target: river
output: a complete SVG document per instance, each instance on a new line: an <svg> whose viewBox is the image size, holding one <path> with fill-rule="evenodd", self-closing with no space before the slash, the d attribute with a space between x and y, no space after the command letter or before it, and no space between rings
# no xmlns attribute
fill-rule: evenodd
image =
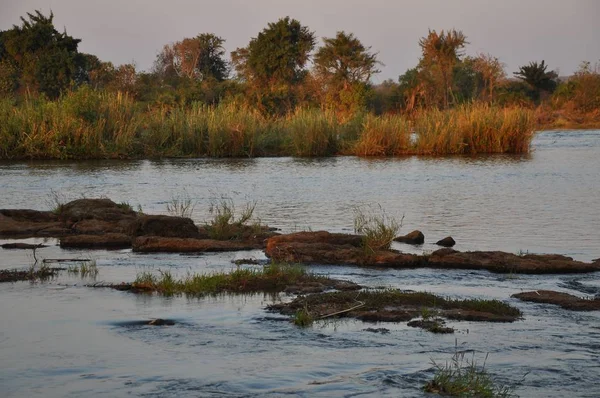
<svg viewBox="0 0 600 398"><path fill-rule="evenodd" d="M87 280L65 274L48 283L0 284L0 384L3 397L117 396L424 396L421 387L435 374L431 361L445 363L458 348L482 364L489 352L485 368L499 380L515 387L520 396L600 396L597 378L600 371L600 313L573 313L549 305L521 303L509 295L531 289L551 289L582 295L600 293L599 275L514 276L464 270L383 270L333 266L312 266L310 270L370 286L422 290L453 297L498 298L522 309L525 319L511 324L449 322L458 332L442 336L398 324L371 325L356 321L335 321L300 330L281 316L265 312L265 305L288 296L228 296L199 299L142 297L125 292L83 287ZM166 204L174 197L189 196L195 203L193 218L198 222L210 219L209 205L225 195L240 208L246 203L256 202L255 214L262 222L286 232L307 229L352 232L354 207L363 205L380 206L390 216L403 220L402 233L417 229L425 233L426 244L416 248L395 243L399 250L420 252L435 250L434 242L450 234L457 241L456 250L502 250L510 252L560 253L585 262L600 257L600 131L540 132L533 141L531 154L466 157L410 157L394 159L365 159L346 157L319 159L269 158L230 160L200 159L64 162L0 162L0 208L49 209L55 196L68 199L105 196L151 213L166 213ZM52 244L36 253L43 258L76 257L96 259L99 271L97 281L116 282L131 281L139 271L169 269L176 273L231 270L231 259L248 257L265 258L261 251L185 256L169 254L139 255L129 251L64 251ZM0 250L0 268L28 267L33 260L31 252ZM166 327L141 326L134 321L154 318L175 319L177 324ZM363 330L369 327L385 327L390 333L380 334Z"/></svg>

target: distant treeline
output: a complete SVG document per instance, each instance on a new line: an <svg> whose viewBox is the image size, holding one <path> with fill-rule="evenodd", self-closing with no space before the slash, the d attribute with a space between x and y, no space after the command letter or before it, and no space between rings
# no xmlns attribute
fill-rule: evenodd
<svg viewBox="0 0 600 398"><path fill-rule="evenodd" d="M296 153L290 150L291 132L308 126L285 127L288 132L276 139L270 133L283 123L306 123L313 128L335 122L338 129L358 121L363 124L353 130L353 146L361 135L379 122L390 128L391 114L411 124L409 131L441 110L438 121L470 112L473 117L508 114L500 108L518 108L538 125L600 125L600 67L584 61L574 76L563 82L543 61L521 66L509 80L501 60L489 54L465 55L467 38L460 30L431 31L418 42L423 52L417 65L398 78L374 86L371 77L379 72L378 54L351 33L341 32L317 45L314 32L289 16L270 24L249 41L246 47L235 49L228 58L223 47L225 40L211 33L202 33L195 37L164 45L149 72L139 72L132 63L118 66L77 50L81 40L55 30L52 13L48 16L36 11L21 18L21 24L0 33L0 107L1 157L78 157L122 155L150 156L154 151L143 146L153 145L157 155L169 155L160 145L173 149L189 138L161 134L155 141L147 139L156 123L173 123L173 128L196 126L197 118L204 118L214 124L228 113L233 136L236 129L231 123L241 118L252 125L271 126L262 133L262 144L208 144L209 128L199 129L192 148L174 150L173 156L200 154L218 156ZM364 150L364 154L433 153L469 153L485 151L523 151L521 144L507 147L498 142L481 145L462 141L458 147L441 145L426 149L413 142L398 149ZM340 147L345 135L336 130L336 145L327 140L327 148L298 151L303 154L330 154L348 151L349 141ZM55 141L56 149L34 140L31 130L48 134L84 134L77 137L68 136ZM82 142L63 153L71 142L83 139L95 140L101 146L96 154ZM216 150L214 145L235 145L246 148L241 152L234 149ZM127 136L125 147L117 144ZM479 123L497 123L481 119ZM375 120L373 115L387 115Z"/></svg>

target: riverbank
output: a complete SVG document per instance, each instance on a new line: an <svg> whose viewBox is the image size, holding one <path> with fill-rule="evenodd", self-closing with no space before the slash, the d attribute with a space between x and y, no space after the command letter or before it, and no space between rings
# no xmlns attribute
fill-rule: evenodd
<svg viewBox="0 0 600 398"><path fill-rule="evenodd" d="M400 115L377 116L361 113L342 118L333 112L317 109L299 109L287 116L278 118L265 117L253 109L232 103L209 107L199 104L169 108L144 109L131 98L120 93L102 92L82 88L53 101L41 99L27 100L16 105L8 100L0 100L0 159L80 159L192 157L253 157L278 156L317 157L341 155L372 156L429 155L469 155L485 153L528 153L535 128L534 112L524 108L502 108L480 104L463 105L446 111L432 110L422 111L408 118Z"/></svg>

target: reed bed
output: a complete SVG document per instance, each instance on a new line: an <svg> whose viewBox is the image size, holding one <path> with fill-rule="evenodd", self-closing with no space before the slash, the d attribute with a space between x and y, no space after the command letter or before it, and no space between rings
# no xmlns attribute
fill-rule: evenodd
<svg viewBox="0 0 600 398"><path fill-rule="evenodd" d="M306 157L342 155L370 156L431 155L492 153L528 153L535 126L534 111L521 108L500 108L481 104L465 105L446 111L426 110L408 119L399 115L374 116L359 113L346 120L339 120L333 111L302 108L285 117L274 119L265 117L255 110L241 104L227 103L212 107L197 103L192 105L153 109L144 107L125 94L99 91L84 87L66 94L55 102L41 98L25 100L19 103L6 99L0 100L0 159L35 159L44 158L67 159L106 158L209 157L299 156Z"/></svg>

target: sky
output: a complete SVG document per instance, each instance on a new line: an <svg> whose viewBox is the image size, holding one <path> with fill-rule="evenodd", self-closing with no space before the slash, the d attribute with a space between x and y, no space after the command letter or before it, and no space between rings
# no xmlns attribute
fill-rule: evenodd
<svg viewBox="0 0 600 398"><path fill-rule="evenodd" d="M503 62L509 75L531 61L545 60L550 69L557 70L561 76L572 74L584 59L596 63L600 58L600 0L303 0L9 0L0 0L0 31L20 23L20 17L37 9L47 14L51 9L55 16L54 22L58 30L67 29L68 34L81 39L79 51L97 55L100 59L118 64L134 62L139 70L149 70L157 54L164 45L203 33L214 33L225 39L226 53L244 46L268 24L286 16L295 18L315 32L320 45L322 37L331 37L341 30L353 33L367 46L371 46L384 66L380 67L381 73L373 78L375 84L389 78L396 79L408 69L416 65L420 56L419 39L427 34L429 30L455 29L463 31L469 43L466 48L466 54L491 53Z"/></svg>

